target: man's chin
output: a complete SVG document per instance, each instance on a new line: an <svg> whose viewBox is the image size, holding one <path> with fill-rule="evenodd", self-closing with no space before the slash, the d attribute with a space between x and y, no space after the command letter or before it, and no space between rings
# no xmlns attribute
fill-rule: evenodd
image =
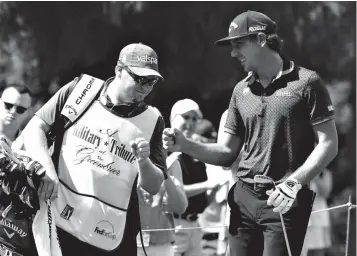
<svg viewBox="0 0 357 256"><path fill-rule="evenodd" d="M6 125L11 125L15 123L15 119L12 119L8 120L10 119L5 119L3 123Z"/></svg>

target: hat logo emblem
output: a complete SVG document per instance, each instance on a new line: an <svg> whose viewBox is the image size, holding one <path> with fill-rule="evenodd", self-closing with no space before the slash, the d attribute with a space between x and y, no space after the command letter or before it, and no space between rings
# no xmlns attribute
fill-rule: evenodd
<svg viewBox="0 0 357 256"><path fill-rule="evenodd" d="M229 33L234 29L238 28L238 25L236 23L232 22L231 23L229 27Z"/></svg>
<svg viewBox="0 0 357 256"><path fill-rule="evenodd" d="M258 26L249 27L249 32L264 31L266 30L266 25L256 25Z"/></svg>

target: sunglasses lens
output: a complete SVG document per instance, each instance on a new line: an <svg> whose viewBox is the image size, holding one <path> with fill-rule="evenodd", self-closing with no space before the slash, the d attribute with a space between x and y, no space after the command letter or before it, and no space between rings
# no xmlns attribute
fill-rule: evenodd
<svg viewBox="0 0 357 256"><path fill-rule="evenodd" d="M156 84L157 83L159 79L157 78L150 79L145 77L140 77L142 76L137 75L130 70L129 67L128 67L120 61L118 62L121 63L122 66L134 80L135 81L143 86L146 85L152 86Z"/></svg>
<svg viewBox="0 0 357 256"><path fill-rule="evenodd" d="M12 108L13 108L14 105L10 103L4 102L5 107L8 111L9 110Z"/></svg>
<svg viewBox="0 0 357 256"><path fill-rule="evenodd" d="M149 79L144 77L141 77L140 80L140 84L143 85L147 85L151 86L155 85L158 81L158 78Z"/></svg>
<svg viewBox="0 0 357 256"><path fill-rule="evenodd" d="M20 114L24 113L27 109L27 108L20 106L16 106L16 111L19 115ZM11 110L15 105L11 103L5 102L4 103L5 107L7 110Z"/></svg>
<svg viewBox="0 0 357 256"><path fill-rule="evenodd" d="M27 109L23 107L19 106L17 106L17 110L16 108L17 113L21 114L25 112Z"/></svg>

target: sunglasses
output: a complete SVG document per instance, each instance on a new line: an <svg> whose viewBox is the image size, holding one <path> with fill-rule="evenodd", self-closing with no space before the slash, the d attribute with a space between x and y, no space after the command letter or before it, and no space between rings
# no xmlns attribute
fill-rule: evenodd
<svg viewBox="0 0 357 256"><path fill-rule="evenodd" d="M148 78L144 76L141 76L137 75L132 71L131 71L129 67L125 65L122 61L118 60L118 61L121 65L128 73L133 79L134 81L138 83L142 86L148 85L150 86L154 86L159 80L159 78L158 77L152 78Z"/></svg>
<svg viewBox="0 0 357 256"><path fill-rule="evenodd" d="M15 111L19 114L20 114L24 113L27 109L27 108L17 105L3 101L0 97L1 100L4 104L6 110L10 110L15 107Z"/></svg>

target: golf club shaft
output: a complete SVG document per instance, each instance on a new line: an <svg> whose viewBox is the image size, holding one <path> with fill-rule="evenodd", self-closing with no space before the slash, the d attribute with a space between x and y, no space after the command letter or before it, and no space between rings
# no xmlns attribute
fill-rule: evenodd
<svg viewBox="0 0 357 256"><path fill-rule="evenodd" d="M279 213L283 229L283 231L285 239L288 252L289 256L293 256L292 255L290 247L288 238L286 230L284 221L283 217L281 213Z"/></svg>

